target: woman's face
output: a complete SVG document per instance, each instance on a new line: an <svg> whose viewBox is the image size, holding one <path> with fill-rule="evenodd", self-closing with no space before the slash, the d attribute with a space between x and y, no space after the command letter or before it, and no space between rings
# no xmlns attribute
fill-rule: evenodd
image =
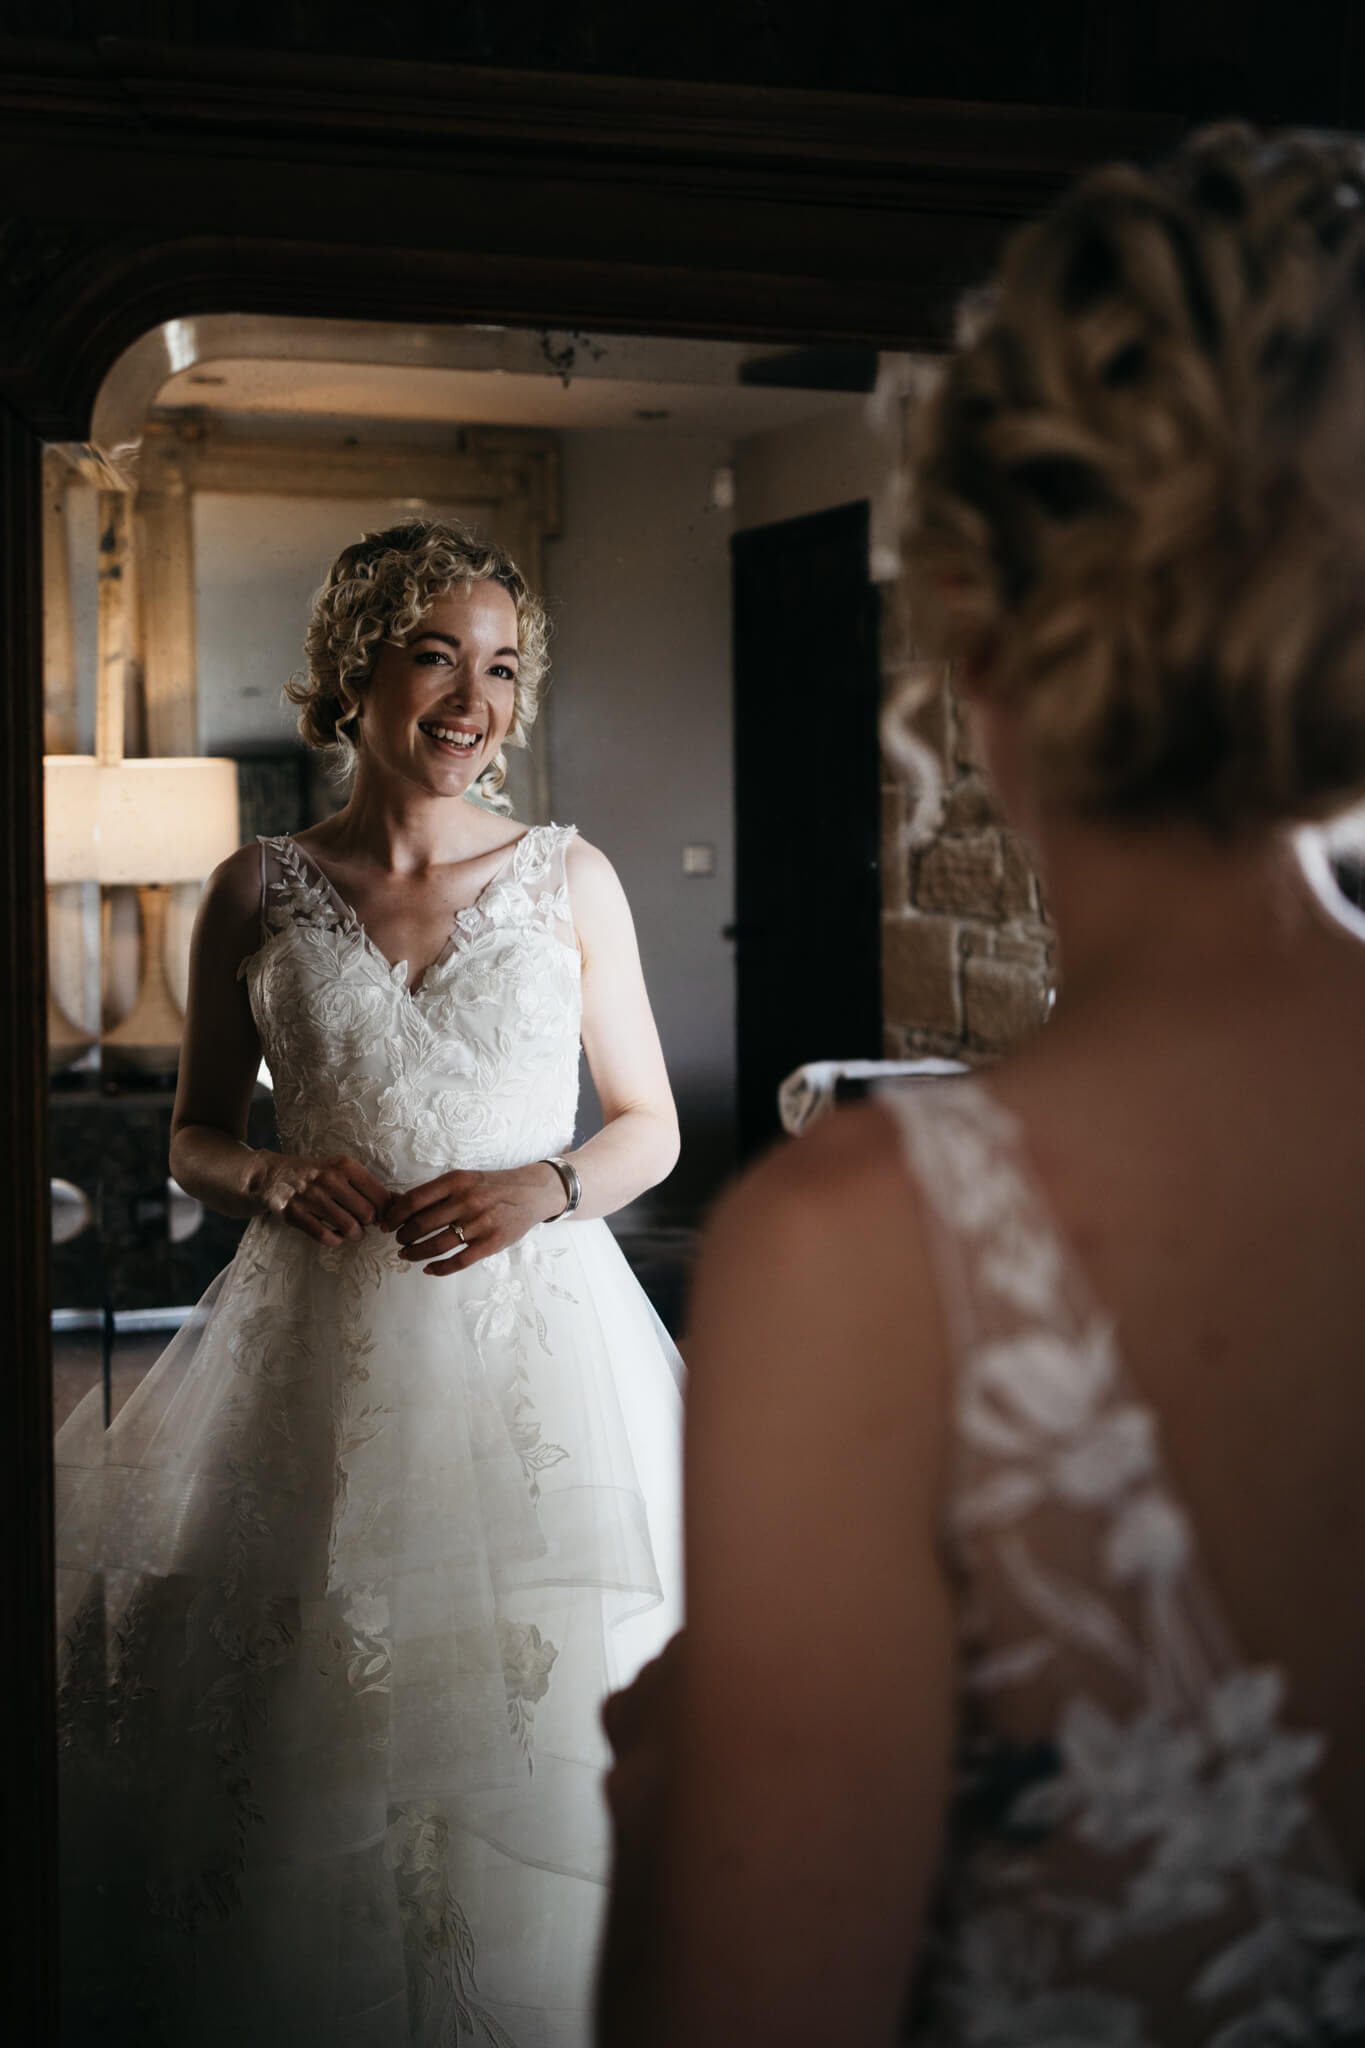
<svg viewBox="0 0 1365 2048"><path fill-rule="evenodd" d="M493 762L513 720L518 663L516 606L507 590L491 580L479 580L466 588L457 585L436 600L406 642L382 641L363 698L357 726L362 762L372 769L383 769L433 795L463 795Z"/></svg>

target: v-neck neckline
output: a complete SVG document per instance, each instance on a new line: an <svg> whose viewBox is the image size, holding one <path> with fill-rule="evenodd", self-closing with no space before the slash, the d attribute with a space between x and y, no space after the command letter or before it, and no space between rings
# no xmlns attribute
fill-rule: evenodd
<svg viewBox="0 0 1365 2048"><path fill-rule="evenodd" d="M519 849L537 828L529 825L510 845L492 873L473 899L454 913L449 934L438 955L423 968L417 980L413 982L408 960L392 962L373 938L353 906L309 850L291 834L285 836L292 851L305 862L330 893L349 927L353 929L392 983L401 983L408 995L415 999L427 986L430 980L449 960L458 948L461 921L479 908L487 895L502 878Z"/></svg>

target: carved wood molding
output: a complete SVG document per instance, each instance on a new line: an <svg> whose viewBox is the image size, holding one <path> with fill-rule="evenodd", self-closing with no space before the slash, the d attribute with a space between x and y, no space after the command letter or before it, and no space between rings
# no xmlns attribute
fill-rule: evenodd
<svg viewBox="0 0 1365 2048"><path fill-rule="evenodd" d="M6 2020L16 2038L37 2043L57 2037L55 1950L55 1848L57 1837L51 1446L52 1396L49 1362L49 1228L45 1017L46 927L42 874L41 451L20 421L0 405L0 725L5 797L0 804L0 973L8 993L6 1021L0 1033L0 1112L5 1128L6 1172L0 1176L0 1273L12 1350L0 1400L0 1491L12 1506L7 1554L8 1619L23 1652L15 1660L8 1712L23 1762L10 1783L10 1823L3 1832L3 1870L6 1881Z"/></svg>
<svg viewBox="0 0 1365 2048"><path fill-rule="evenodd" d="M23 325L26 316L82 260L99 249L102 239L100 231L85 222L37 219L14 215L0 220L0 351Z"/></svg>
<svg viewBox="0 0 1365 2048"><path fill-rule="evenodd" d="M343 425L335 430L313 418L244 425L206 410L153 411L144 432L138 464L138 494L166 490L369 498L421 498L439 502L494 506L511 495L524 502L543 539L558 532L558 435L550 430L471 426L449 430L445 447L430 436L405 438L399 429L383 437L371 433L360 443Z"/></svg>
<svg viewBox="0 0 1365 2048"><path fill-rule="evenodd" d="M888 95L713 84L424 62L214 49L107 36L93 50L1 38L0 112L33 126L76 119L113 137L133 129L247 135L254 148L266 137L351 150L367 141L485 153L490 146L552 158L561 172L568 164L626 158L647 169L673 164L835 174L999 187L1009 213L1025 212L1031 197L1017 188L1021 176L1048 188L1103 156L1149 153L1166 145L1182 123L1176 111L1118 112L911 99Z"/></svg>
<svg viewBox="0 0 1365 2048"><path fill-rule="evenodd" d="M380 62L214 52L107 40L97 52L0 42L0 187L25 190L28 210L12 209L9 265L0 242L0 392L48 438L85 439L94 391L113 357L160 321L197 312L252 311L394 320L484 321L925 346L942 337L957 292L988 265L1002 231L1084 164L1106 155L1153 153L1177 131L1171 118L1088 114Z"/></svg>

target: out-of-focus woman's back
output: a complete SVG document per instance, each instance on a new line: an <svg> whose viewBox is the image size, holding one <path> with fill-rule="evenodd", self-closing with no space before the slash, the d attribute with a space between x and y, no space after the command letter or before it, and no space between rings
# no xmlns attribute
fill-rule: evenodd
<svg viewBox="0 0 1365 2048"><path fill-rule="evenodd" d="M1365 1639L1359 1590L1365 1551L1365 924L1334 890L1313 828L1365 799L1365 150L1353 142L1222 129L1200 135L1158 172L1101 171L1014 241L925 418L909 547L916 639L953 669L1002 812L1034 845L1060 950L1060 1001L1044 1033L988 1075L908 1088L827 1123L743 1182L717 1215L698 1283L690 1356L688 1638L671 1681L651 1809L622 1758L622 1870L649 1823L659 1830L657 1916L635 1975L607 1964L605 2038L777 2044L967 2043L1241 2048L1365 2039Z"/></svg>

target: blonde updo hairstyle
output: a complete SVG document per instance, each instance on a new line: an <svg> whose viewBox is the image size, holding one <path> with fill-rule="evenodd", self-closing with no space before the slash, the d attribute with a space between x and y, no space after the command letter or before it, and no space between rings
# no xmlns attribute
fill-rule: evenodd
<svg viewBox="0 0 1365 2048"><path fill-rule="evenodd" d="M314 600L305 642L307 672L286 684L286 696L299 707L298 730L307 744L326 751L343 782L353 777L357 756L356 721L380 642L409 639L437 600L455 586L490 580L507 590L516 608L519 661L507 744L524 746L536 717L548 662L549 619L510 556L454 520L416 519L367 535L341 552ZM474 790L481 801L505 812L512 806L503 792L507 764L501 751L477 779Z"/></svg>
<svg viewBox="0 0 1365 2048"><path fill-rule="evenodd" d="M1045 219L1013 238L996 288L971 313L966 341L925 413L907 552L916 637L929 656L968 664L970 685L1017 710L1040 798L1053 805L1112 817L1196 816L1221 831L1329 815L1365 793L1365 150L1352 140L1297 135L1270 141L1228 125L1199 133L1154 173L1116 166L1087 178Z"/></svg>

